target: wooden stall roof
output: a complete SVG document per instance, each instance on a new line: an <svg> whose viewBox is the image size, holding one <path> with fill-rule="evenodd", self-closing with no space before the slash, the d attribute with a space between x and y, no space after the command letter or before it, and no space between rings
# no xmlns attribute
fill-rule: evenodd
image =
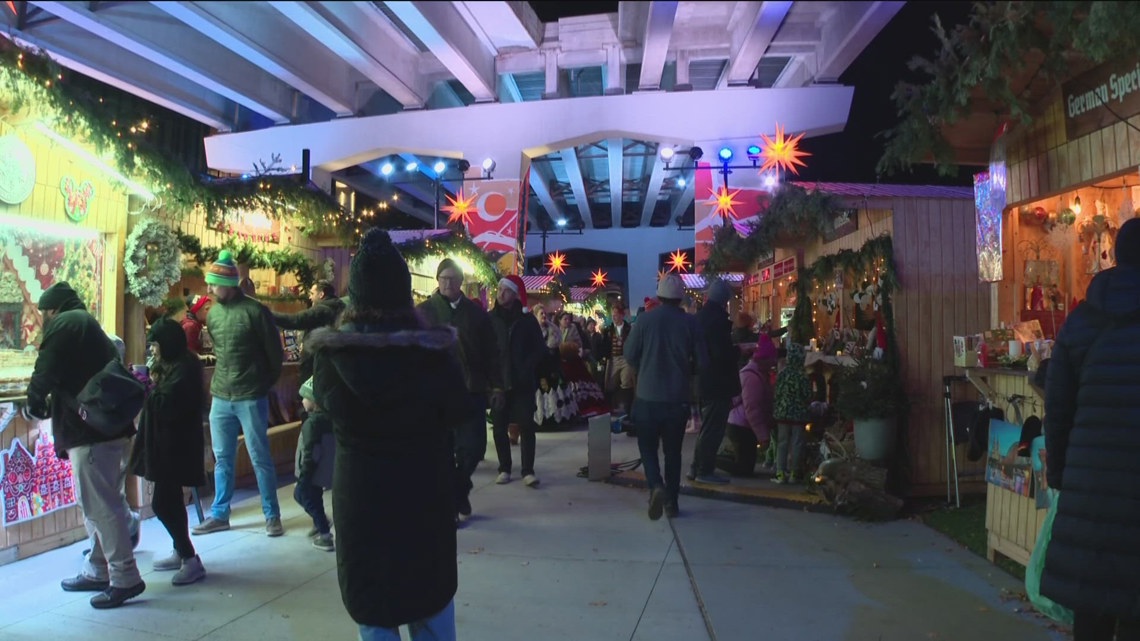
<svg viewBox="0 0 1140 641"><path fill-rule="evenodd" d="M973 187L968 186L908 185L824 182L820 183L800 182L792 183L809 191L818 189L833 195L843 197L890 198L967 199L971 201L974 197Z"/></svg>

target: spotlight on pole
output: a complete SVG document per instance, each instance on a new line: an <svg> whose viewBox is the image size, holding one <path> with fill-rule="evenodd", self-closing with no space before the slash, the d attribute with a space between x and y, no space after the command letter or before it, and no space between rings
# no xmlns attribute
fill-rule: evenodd
<svg viewBox="0 0 1140 641"><path fill-rule="evenodd" d="M385 162L381 167L380 171L383 176L388 176L392 174L394 170L394 166L389 162Z"/></svg>
<svg viewBox="0 0 1140 641"><path fill-rule="evenodd" d="M746 152L748 158L752 163L754 167L759 160L762 152L762 150L758 145L753 144L748 147Z"/></svg>
<svg viewBox="0 0 1140 641"><path fill-rule="evenodd" d="M688 154L689 158L695 163L700 160L703 156L703 150L699 147L693 147L689 149Z"/></svg>
<svg viewBox="0 0 1140 641"><path fill-rule="evenodd" d="M727 163L731 160L733 156L733 152L731 148L727 147L722 147L718 152L718 156L722 162Z"/></svg>
<svg viewBox="0 0 1140 641"><path fill-rule="evenodd" d="M482 163L482 167L484 171L489 172L493 171L496 165L495 161L491 158L485 158Z"/></svg>
<svg viewBox="0 0 1140 641"><path fill-rule="evenodd" d="M442 161L437 161L433 166L433 170L438 174L442 174L446 169L446 164Z"/></svg>
<svg viewBox="0 0 1140 641"><path fill-rule="evenodd" d="M675 155L675 151L672 147L666 146L661 146L659 153L661 160L668 164L671 162Z"/></svg>
<svg viewBox="0 0 1140 641"><path fill-rule="evenodd" d="M412 172L416 171L418 167L418 163L412 161L405 164L405 171Z"/></svg>
<svg viewBox="0 0 1140 641"><path fill-rule="evenodd" d="M682 188L686 187L687 183L686 179L682 176L677 179L677 185Z"/></svg>
<svg viewBox="0 0 1140 641"><path fill-rule="evenodd" d="M556 221L557 226L561 228L564 228L567 224L567 220L563 218L561 218Z"/></svg>
<svg viewBox="0 0 1140 641"><path fill-rule="evenodd" d="M457 168L461 174L465 174L470 168L470 162L465 159L460 159L457 163Z"/></svg>

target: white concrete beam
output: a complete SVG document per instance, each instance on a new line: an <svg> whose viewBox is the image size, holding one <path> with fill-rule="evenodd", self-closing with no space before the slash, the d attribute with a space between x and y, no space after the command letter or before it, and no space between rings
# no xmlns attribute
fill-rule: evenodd
<svg viewBox="0 0 1140 641"><path fill-rule="evenodd" d="M420 55L379 10L375 5L369 2L272 2L268 5L277 10L407 108L421 108L429 94L417 71Z"/></svg>
<svg viewBox="0 0 1140 641"><path fill-rule="evenodd" d="M495 60L496 72L501 73L534 73L546 70L549 58L554 57L555 68L574 68L605 65L607 61L606 50L600 46L591 50L568 51L560 49L542 49L527 51L500 53ZM639 60L642 56L640 47L622 46L622 58L626 60Z"/></svg>
<svg viewBox="0 0 1140 641"><path fill-rule="evenodd" d="M731 33L731 53L727 63L716 88L721 89L727 86L746 86L761 58L767 50L794 2L783 0L766 0L760 3L748 3L749 7L756 4L754 16L750 13L746 14L749 20L743 20Z"/></svg>
<svg viewBox="0 0 1140 641"><path fill-rule="evenodd" d="M332 110L339 116L353 115L356 111L346 63L338 59L326 48L262 3L204 2L151 2L155 6Z"/></svg>
<svg viewBox="0 0 1140 641"><path fill-rule="evenodd" d="M479 1L475 2L454 2L453 4L476 34L486 44L489 51L517 48L522 49L535 49L541 44L543 31L542 23L527 2L494 2Z"/></svg>
<svg viewBox="0 0 1140 641"><path fill-rule="evenodd" d="M644 35L643 31L649 11L650 1L619 1L618 14L618 24L617 35L620 42L630 42L639 41Z"/></svg>
<svg viewBox="0 0 1140 641"><path fill-rule="evenodd" d="M824 49L819 59L819 66L815 81L820 82L837 82L839 77L897 13L905 3L901 2L843 2L838 4L835 14L824 23L822 41Z"/></svg>
<svg viewBox="0 0 1140 641"><path fill-rule="evenodd" d="M607 61L606 62L606 77L604 95L620 95L625 93L626 79L625 67L621 54L621 47L615 44L606 46Z"/></svg>
<svg viewBox="0 0 1140 641"><path fill-rule="evenodd" d="M550 218L554 221L565 219L565 215L551 194L549 187L549 177L539 170L542 163L531 163L529 178L529 183ZM536 212L531 212L532 220L536 226L542 224ZM524 197L528 196L524 193Z"/></svg>
<svg viewBox="0 0 1140 641"><path fill-rule="evenodd" d="M293 115L293 90L231 53L209 48L206 39L189 38L179 25L145 3L120 7L116 11L92 12L88 2L60 2L38 1L33 4L71 24L184 78L272 120L277 124L289 122Z"/></svg>
<svg viewBox="0 0 1140 641"><path fill-rule="evenodd" d="M457 79L468 89L478 102L493 102L495 98L495 52L487 49L451 2L399 1L387 1L386 5L424 44Z"/></svg>
<svg viewBox="0 0 1140 641"><path fill-rule="evenodd" d="M561 151L561 155L575 198L579 214L586 228L593 228L593 219L580 164L574 147L569 147Z"/></svg>
<svg viewBox="0 0 1140 641"><path fill-rule="evenodd" d="M653 165L643 204L643 210L640 223L640 227L648 227L657 204L661 188L665 175L665 164L660 158L659 154L655 153L652 157L652 161Z"/></svg>
<svg viewBox="0 0 1140 641"><path fill-rule="evenodd" d="M209 167L224 171L243 170L259 159L280 152L284 165L301 164L299 139L310 149L312 166L336 170L391 153L410 151L419 155L470 159L475 164L489 155L497 160L496 177L521 177L523 155L536 158L571 146L613 137L660 141L687 146L700 139L737 143L754 140L756 122L781 122L787 130L811 137L842 131L848 116L854 88L835 85L787 89L756 89L747 91L697 92L646 92L617 96L598 96L552 100L472 105L462 109L409 111L400 113L267 128L204 139ZM678 118L676 114L696 114L717 113L715 118Z"/></svg>
<svg viewBox="0 0 1140 641"><path fill-rule="evenodd" d="M679 2L655 0L650 4L642 39L642 53L639 89L645 91L659 90L678 6Z"/></svg>
<svg viewBox="0 0 1140 641"><path fill-rule="evenodd" d="M39 33L35 35L14 31L0 33L22 47L43 50L62 66L224 132L230 131L234 127L237 105L193 82L166 72L162 67L117 47L111 46L82 29L70 24L63 23L53 25L51 38Z"/></svg>
<svg viewBox="0 0 1140 641"><path fill-rule="evenodd" d="M609 138L607 142L607 148L611 205L611 227L619 227L621 222L623 199L623 181L624 151L622 138Z"/></svg>

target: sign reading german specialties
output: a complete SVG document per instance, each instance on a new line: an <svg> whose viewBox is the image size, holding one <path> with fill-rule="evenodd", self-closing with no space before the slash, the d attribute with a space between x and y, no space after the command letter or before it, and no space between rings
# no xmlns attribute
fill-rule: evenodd
<svg viewBox="0 0 1140 641"><path fill-rule="evenodd" d="M1062 85L1062 98L1067 138L1072 140L1140 113L1140 60L1130 57L1103 64L1067 82Z"/></svg>

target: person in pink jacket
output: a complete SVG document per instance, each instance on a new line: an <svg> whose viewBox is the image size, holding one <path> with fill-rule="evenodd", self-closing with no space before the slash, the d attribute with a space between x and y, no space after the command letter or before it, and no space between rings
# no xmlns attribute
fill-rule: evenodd
<svg viewBox="0 0 1140 641"><path fill-rule="evenodd" d="M757 347L748 363L739 373L742 390L741 396L734 399L728 422L726 433L729 447L718 457L720 467L734 476L753 476L756 462L758 444L767 447L773 425L773 388L771 382L771 373L777 362L777 349L769 337L761 335Z"/></svg>

